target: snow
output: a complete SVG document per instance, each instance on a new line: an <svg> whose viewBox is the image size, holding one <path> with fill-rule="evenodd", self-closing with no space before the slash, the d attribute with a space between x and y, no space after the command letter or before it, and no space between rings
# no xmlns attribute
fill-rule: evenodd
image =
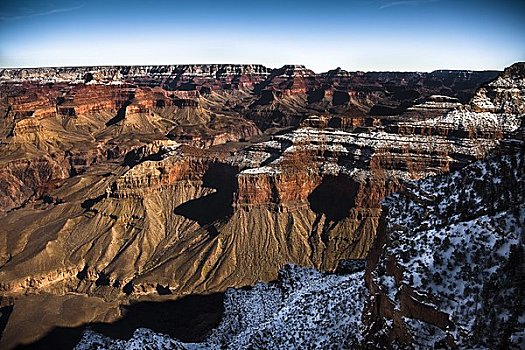
<svg viewBox="0 0 525 350"><path fill-rule="evenodd" d="M453 155L461 154L463 156L478 158L500 143L496 138L451 138L447 136L433 135L401 135L379 130L357 133L331 129L320 130L312 127L302 127L285 134L273 136L273 140L254 145L240 152L236 157L245 159L244 163L251 169L245 170L244 174L274 174L279 172L278 167L290 157L304 153L307 157L302 160L315 162L320 168L324 168L330 173L348 173L360 169L368 169L368 165L373 157L382 157L386 159L394 159L402 164L418 159L419 164L425 164L424 170L418 171L415 167L412 171L402 170L383 169L388 172L394 171L399 178L419 178L442 172L441 164L447 163L452 164L458 161ZM266 154L265 165L260 167L262 162L250 161L259 154Z"/></svg>
<svg viewBox="0 0 525 350"><path fill-rule="evenodd" d="M390 299L391 301L395 301L396 300L397 290L395 281L393 276L387 275L383 275L379 278L380 284L385 290L387 295Z"/></svg>
<svg viewBox="0 0 525 350"><path fill-rule="evenodd" d="M402 312L401 293L411 289L410 300L445 314L453 326L441 328L416 318L403 316L402 323L416 348L448 347L446 337L460 348L494 348L507 341L509 347L525 348L525 315L519 296L519 271L523 269L523 257L525 218L524 153L515 155L497 156L473 164L458 172L434 177L440 170L426 167L424 180L406 183L406 192L392 195L383 202L389 213L386 217L388 240L377 267L372 273L372 280L392 303L394 312ZM355 348L363 345L367 329L362 320L366 302L374 299L365 287L363 271L340 275L322 273L315 270L288 265L281 271L278 283L259 283L247 290L230 289L226 292L224 317L220 325L201 343L187 344L150 330L138 329L130 340L110 339L92 332L87 331L76 349L140 349L147 347L177 349L326 348ZM324 153L319 164L321 174L347 173L356 177L370 175L366 167L373 155L401 157L411 152L430 164L436 154L447 153L439 159L454 161L448 154L479 158L499 144L498 137L517 130L523 118L522 110L523 79L500 77L476 93L469 106L458 107L454 102L428 102L413 108L456 108L438 117L407 123L410 127L419 126L450 130L471 131L471 137L463 138L446 135L401 135L388 132L380 128L360 133L302 127L285 134L273 136L272 140L254 145L229 158L246 166L241 175L277 174L285 156L304 151L314 154ZM399 324L392 319L385 319L382 329L377 330L377 334L386 334ZM392 258L402 277L390 275L386 267ZM408 179L404 170L391 170L397 178Z"/></svg>
<svg viewBox="0 0 525 350"><path fill-rule="evenodd" d="M278 168L269 166L262 166L264 167L253 168L244 170L239 174L242 175L250 175L269 174L277 174L281 172Z"/></svg>
<svg viewBox="0 0 525 350"><path fill-rule="evenodd" d="M438 327L429 324L413 318L403 317L403 320L409 332L418 334L418 336L415 340L413 344L414 348L418 349L439 348L439 345L446 336L446 333Z"/></svg>
<svg viewBox="0 0 525 350"><path fill-rule="evenodd" d="M494 156L484 161L477 162L457 172L406 183L407 192L390 195L383 203L389 208L386 219L389 238L378 265L371 277L382 293L392 301L395 313L403 310L399 294L406 288L410 288L412 301L446 314L453 326L443 329L416 318L402 316L404 327L412 339L414 348L432 348L446 345L445 340L450 338L460 348L493 348L504 336L510 347L521 348L524 343L525 315L517 297L519 290L510 260L523 245L525 222L524 180L525 158L522 152L516 155ZM344 275L322 273L313 269L288 265L281 271L278 283L259 283L250 289L228 289L225 298L225 310L222 322L202 343L186 343L146 329L138 329L130 340L111 339L87 330L78 346L78 350L106 348L128 350L147 348L184 349L192 350L229 348L234 349L269 348L276 349L303 348L356 348L366 342L367 326L363 321L366 302L373 299L365 286L364 272L359 271ZM386 261L392 257L403 274L399 281L387 272ZM272 165L243 170L245 174L257 174L277 169ZM387 319L377 334L386 334L397 326L391 319ZM343 171L329 163L324 163L324 171ZM347 138L344 132L333 132L338 137ZM361 170L353 168L352 175L359 176Z"/></svg>
<svg viewBox="0 0 525 350"><path fill-rule="evenodd" d="M279 283L267 284L259 283L249 290L241 289L228 289L225 298L225 310L222 322L203 343L184 343L165 335L159 334L147 329L137 329L130 340L111 339L91 331L86 331L82 339L75 349L80 350L109 349L136 350L148 347L159 349L186 349L190 350L211 349L221 349L225 345L231 349L271 348L276 349L305 348L347 348L362 341L364 328L362 321L362 313L368 293L363 280L365 273L361 271L346 275L328 274L308 268L288 265L280 272Z"/></svg>
<svg viewBox="0 0 525 350"><path fill-rule="evenodd" d="M456 327L451 333L460 344L471 346L473 342L490 343L491 339L479 332L480 325L487 321L491 312L495 314L501 328L514 321L517 312L523 314L524 310L516 309L516 286L511 283L516 280L508 265L511 252L524 244L525 224L525 191L523 186L525 161L522 153L510 156L494 156L490 160L477 162L456 173L426 179L409 185L408 194L396 194L384 201L389 208L388 221L389 243L383 253L380 264L384 268L389 256L393 257L403 273L402 284L392 286L393 278L375 274L374 279L381 288L387 291L394 304L399 303L394 292L405 284L421 294L431 294L437 309L447 314ZM500 286L497 290L486 290L493 284ZM518 323L518 329L525 327L523 320Z"/></svg>

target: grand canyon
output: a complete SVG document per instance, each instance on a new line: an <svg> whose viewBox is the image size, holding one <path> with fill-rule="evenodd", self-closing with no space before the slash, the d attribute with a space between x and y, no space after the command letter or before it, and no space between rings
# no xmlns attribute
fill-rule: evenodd
<svg viewBox="0 0 525 350"><path fill-rule="evenodd" d="M442 70L430 72L366 72L335 69L319 74L299 64L273 68L260 65L205 64L150 66L110 66L0 69L0 348L110 349L411 348L525 348L524 255L525 204L524 200L525 62L516 63L500 71Z"/></svg>

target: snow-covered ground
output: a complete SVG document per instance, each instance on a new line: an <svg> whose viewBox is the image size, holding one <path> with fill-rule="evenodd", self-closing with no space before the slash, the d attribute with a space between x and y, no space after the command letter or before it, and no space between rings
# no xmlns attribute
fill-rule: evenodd
<svg viewBox="0 0 525 350"><path fill-rule="evenodd" d="M363 330L362 313L368 293L363 281L363 272L355 272L347 275L327 274L312 269L288 265L280 273L279 281L271 284L259 283L249 290L228 290L225 299L225 312L221 323L203 343L183 343L170 337L145 329L138 329L130 340L111 339L87 330L76 350L111 349L134 350L147 348L156 349L251 349L347 349L357 345L363 340Z"/></svg>
<svg viewBox="0 0 525 350"><path fill-rule="evenodd" d="M409 287L421 302L447 315L451 326L442 328L413 317L402 316L403 328L411 337L411 346L417 350L444 344L447 337L461 348L489 349L500 346L517 349L525 347L525 314L523 304L525 201L524 173L525 159L523 151L515 155L493 156L487 160L477 162L459 171L410 183L404 193L392 195L385 200L388 242L385 246L378 267L371 273L381 292L391 300L395 310L400 311L399 290ZM363 270L346 274L325 274L312 269L288 265L280 272L279 281L269 284L259 283L249 289L229 289L226 294L223 320L202 343L185 343L146 329L138 329L130 340L111 339L91 331L86 332L76 349L124 349L128 350L150 348L199 350L204 349L326 349L347 349L370 344L370 324L364 322L365 305L372 299L365 285ZM403 275L400 282L386 272L386 261L392 257ZM382 329L374 332L388 334L396 325L387 318Z"/></svg>
<svg viewBox="0 0 525 350"><path fill-rule="evenodd" d="M496 156L487 161L480 161L452 174L426 179L416 183L404 194L395 194L385 201L390 210L387 217L389 241L384 250L381 262L385 270L387 260L392 257L403 272L402 282L396 285L388 275L376 275L375 279L395 305L399 305L398 292L404 284L430 300L436 309L449 315L449 320L456 326L448 330L460 346L484 348L502 344L517 348L525 346L525 310L523 304L523 286L525 215L524 160L523 151L517 155L500 157Z"/></svg>
<svg viewBox="0 0 525 350"><path fill-rule="evenodd" d="M410 336L410 348L427 349L454 343L458 348L481 349L504 348L525 349L525 308L524 304L525 256L525 189L524 182L525 154L523 150L516 154L503 156L497 154L452 173L408 183L406 191L389 197L384 202L388 210L385 218L387 241L377 267L372 273L373 281L392 303L394 312L402 313L400 290L407 288L418 298L416 302L446 315L448 326L440 328L414 316L401 315L401 323L386 318L381 329L371 329L364 319L375 316L364 306L376 297L369 294L365 284L363 270L343 275L322 273L312 269L290 265L281 270L279 282L267 284L259 283L250 289L228 290L225 299L225 311L221 324L202 343L185 343L146 329L138 329L130 340L111 339L91 331L86 332L76 349L201 349L343 349L368 347L375 338L373 333L387 335L396 327ZM285 157L305 151L328 152L333 159L320 165L325 173L345 173L345 163L336 162L338 157L356 160L346 171L359 172L358 162L386 150L398 155L414 152L420 156L440 154L446 161L451 153L480 158L499 144L497 138L456 138L443 135L393 134L378 129L369 132L353 133L337 130L302 127L264 143L260 143L234 156L242 158L247 169L240 173L248 176L276 172ZM504 136L520 127L523 117L523 79L505 76L489 84L474 97L470 106L460 107L439 117L420 121L417 126L435 127L456 130L499 132ZM394 260L402 279L387 273L387 262ZM405 345L382 343L387 348ZM427 176L433 173L427 168Z"/></svg>
<svg viewBox="0 0 525 350"><path fill-rule="evenodd" d="M440 117L419 122L421 126L436 126L447 127L453 130L464 130L487 131L494 132L498 131L503 132L510 132L514 131L520 126L521 120L521 116L516 114L504 113L482 112L475 112L464 109L456 109Z"/></svg>

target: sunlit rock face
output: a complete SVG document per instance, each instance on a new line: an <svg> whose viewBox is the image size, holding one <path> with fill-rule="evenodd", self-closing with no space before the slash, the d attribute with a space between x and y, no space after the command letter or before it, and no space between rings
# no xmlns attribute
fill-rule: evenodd
<svg viewBox="0 0 525 350"><path fill-rule="evenodd" d="M522 123L523 74L519 63L498 76L495 72L442 71L430 73L363 73L338 70L317 74L302 66L285 66L277 70L255 65L217 65L49 68L1 71L0 82L2 118L0 151L0 234L0 284L2 306L24 305L24 295L47 293L60 296L75 293L119 304L145 299L175 299L183 295L211 293L277 279L279 270L289 263L333 272L343 259L366 259L375 240L382 213L381 201L389 194L406 189L407 182L460 169L496 149L516 147L510 140ZM99 315L85 322L100 319Z"/></svg>
<svg viewBox="0 0 525 350"><path fill-rule="evenodd" d="M75 349L138 349L150 346L172 349L208 349L299 348L313 346L323 348L364 348L387 349L424 348L522 348L525 343L521 286L523 280L524 254L523 230L525 226L523 142L521 138L521 150L516 149L505 155L497 154L454 172L407 183L404 192L390 195L384 200L378 239L366 260L348 260L341 263L334 274L321 273L313 269L287 265L279 272L277 280L269 284L259 283L250 288L229 289L225 295L223 320L203 340L182 342L176 338L147 329L137 329L129 339L117 339L92 331L86 331Z"/></svg>

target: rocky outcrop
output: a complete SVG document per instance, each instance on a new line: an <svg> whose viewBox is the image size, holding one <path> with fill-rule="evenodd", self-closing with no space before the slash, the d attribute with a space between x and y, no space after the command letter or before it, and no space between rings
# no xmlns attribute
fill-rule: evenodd
<svg viewBox="0 0 525 350"><path fill-rule="evenodd" d="M226 292L222 322L204 339L188 343L149 329L137 329L129 339L123 340L87 330L78 344L77 349L92 349L101 346L121 349L153 346L179 349L240 348L278 348L318 346L324 348L371 348L380 349L405 348L522 348L524 344L522 290L524 251L523 233L525 208L523 204L523 139L521 147L506 155L497 154L452 173L409 183L403 192L386 197L377 241L366 260L349 260L341 263L335 273L321 273L315 270L289 265L280 270L277 280L270 284L259 283L250 288L231 289Z"/></svg>
<svg viewBox="0 0 525 350"><path fill-rule="evenodd" d="M336 73L319 76L299 65L269 71L257 66L209 66L80 68L50 73L56 84L43 89L40 82L29 84L12 72L3 72L2 101L6 117L3 125L11 125L13 132L5 132L0 147L8 156L4 161L46 159L60 163L60 168L34 176L4 171L6 180L20 184L5 191L9 211L0 221L5 240L0 251L0 287L4 300L15 300L22 295L46 292L57 295L72 293L100 297L121 303L144 298L174 298L193 293L209 293L271 280L287 262L333 272L343 259L365 259L374 241L381 215L381 200L410 181L461 168L485 155L515 131L520 115L514 112L475 112L470 104L461 106L455 96L438 96L432 84L419 83L430 76L422 73ZM54 114L29 115L26 99L56 108ZM412 302L416 293L406 289L403 310L420 315ZM474 80L483 78L451 72L451 81ZM396 114L373 112L378 102ZM58 81L81 75L83 80L67 85ZM489 100L509 95L502 91L500 95L478 92ZM468 133L471 120L476 120L480 132ZM520 91L511 93L515 105L520 105ZM309 98L311 91L324 91L320 98ZM510 75L518 87L521 76ZM21 106L17 115L12 112L16 104Z"/></svg>
<svg viewBox="0 0 525 350"><path fill-rule="evenodd" d="M523 308L519 291L520 271L522 264L523 191L519 190L523 181L522 151L508 156L496 156L485 162L478 162L454 174L430 179L418 182L405 193L393 196L386 201L389 210L385 214L383 227L373 253L370 257L366 277L370 292L375 295L369 305L373 326L369 335L372 340L386 345L394 341L404 344L420 344L427 347L440 343L449 347L519 347L523 345Z"/></svg>
<svg viewBox="0 0 525 350"><path fill-rule="evenodd" d="M47 157L33 159L26 159L14 160L0 164L0 203L1 211L8 211L17 208L25 203L32 198L40 198L45 194L59 186L63 181L69 177L69 167L66 159L54 159Z"/></svg>
<svg viewBox="0 0 525 350"><path fill-rule="evenodd" d="M494 80L478 89L470 103L472 111L477 112L486 112L510 114L522 114L525 112L524 107L524 99L523 88L525 83L523 77L525 67L525 63L518 63L504 70L502 74Z"/></svg>
<svg viewBox="0 0 525 350"><path fill-rule="evenodd" d="M303 169L298 169L294 172L290 171L273 171L269 168L256 168L243 171L237 178L237 187L235 204L238 206L249 205L247 206L277 204L292 204L295 202L305 202L312 191L320 184L320 178L317 174L309 173L307 168Z"/></svg>
<svg viewBox="0 0 525 350"><path fill-rule="evenodd" d="M121 175L104 178L108 186L85 202L63 203L73 210L80 204L81 211L69 221L58 225L54 232L59 236L74 233L67 242L79 252L72 257L58 255L54 258L46 249L36 249L48 259L49 266L40 270L42 277L51 271L74 271L63 274L62 287L69 291L75 281L73 275L86 268L85 256L90 256L85 276L76 290L91 293L126 295L123 286L133 282L133 295L156 293L156 284L170 285L170 291L175 295L197 290L208 291L221 290L227 286L250 284L259 279L273 279L281 266L290 261L329 270L335 269L340 259L365 257L373 241L380 214L380 202L386 195L403 187L403 181L462 167L497 144L498 139L480 138L475 139L413 134L400 135L382 129L381 125L366 132L302 127L230 153L222 150L202 151L167 143L140 148L128 154L123 164L133 168ZM3 286L7 292L17 293L27 287L27 280L14 278ZM21 266L13 258L3 269L7 277ZM242 273L236 272L230 260L247 266ZM248 232L267 232L273 241L267 243L265 236L253 236ZM189 242L198 246L191 256L185 254ZM96 284L102 273L107 281L103 287ZM107 250L108 238L113 242L114 248ZM60 198L51 191L49 198ZM147 247L159 246L163 247L152 250ZM181 234L190 241L180 240ZM37 251L26 251L30 255Z"/></svg>

